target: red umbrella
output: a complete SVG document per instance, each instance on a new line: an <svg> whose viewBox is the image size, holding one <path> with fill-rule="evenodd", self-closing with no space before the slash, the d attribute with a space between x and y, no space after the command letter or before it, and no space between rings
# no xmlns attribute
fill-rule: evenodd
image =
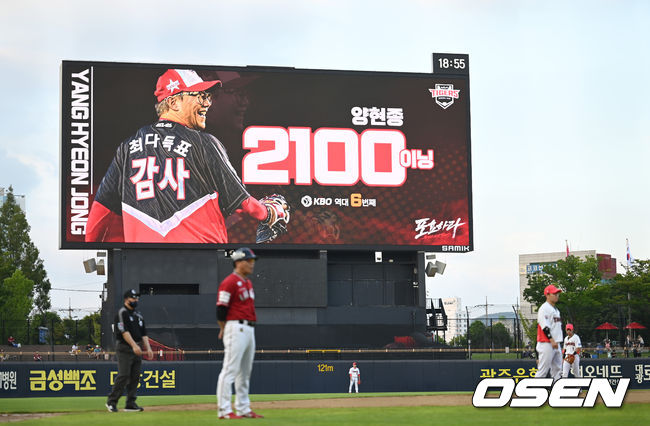
<svg viewBox="0 0 650 426"><path fill-rule="evenodd" d="M631 323L625 326L624 328L627 329L635 330L638 329L646 329L646 327L637 322L631 322ZM635 337L635 333L631 336L634 338Z"/></svg>
<svg viewBox="0 0 650 426"><path fill-rule="evenodd" d="M637 322L633 322L623 327L626 329L646 329L646 327Z"/></svg>
<svg viewBox="0 0 650 426"><path fill-rule="evenodd" d="M610 330L617 329L619 328L609 322L605 322L594 329L601 330Z"/></svg>
<svg viewBox="0 0 650 426"><path fill-rule="evenodd" d="M611 330L617 329L619 328L609 322L605 322L594 329L601 330L606 330L606 337L608 340L608 331Z"/></svg>

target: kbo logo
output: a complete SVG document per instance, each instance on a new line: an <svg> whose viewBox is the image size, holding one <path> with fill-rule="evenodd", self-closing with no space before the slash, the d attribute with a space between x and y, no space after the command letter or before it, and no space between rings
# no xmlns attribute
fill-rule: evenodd
<svg viewBox="0 0 650 426"><path fill-rule="evenodd" d="M472 402L475 407L502 407L509 403L510 407L541 407L547 400L550 407L593 407L599 394L607 407L621 407L630 382L630 378L621 378L615 391L611 387L607 378L570 378L560 379L554 383L552 378L526 378L515 384L514 379L506 378L488 378L479 382L473 396ZM500 391L500 395L496 397L487 397L488 390ZM580 397L581 388L587 389L586 396ZM513 391L516 396L513 399Z"/></svg>

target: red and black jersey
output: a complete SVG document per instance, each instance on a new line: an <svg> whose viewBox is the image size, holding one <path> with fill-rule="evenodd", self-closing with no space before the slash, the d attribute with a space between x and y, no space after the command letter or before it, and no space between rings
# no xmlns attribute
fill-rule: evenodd
<svg viewBox="0 0 650 426"><path fill-rule="evenodd" d="M232 273L223 280L219 287L218 291L217 306L223 306L228 307L226 321L233 320L241 320L256 321L256 316L254 302L255 296L251 280L242 277L236 273Z"/></svg>
<svg viewBox="0 0 650 426"><path fill-rule="evenodd" d="M216 137L208 133L191 129L175 122L163 120L144 127L121 144L99 187L89 216L85 241L166 242L191 243L223 243L228 241L224 218L230 215L250 196L229 161L226 150Z"/></svg>

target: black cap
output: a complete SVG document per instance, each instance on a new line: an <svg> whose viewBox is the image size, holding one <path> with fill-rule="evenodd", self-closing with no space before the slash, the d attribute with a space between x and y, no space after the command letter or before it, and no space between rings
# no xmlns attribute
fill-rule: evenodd
<svg viewBox="0 0 650 426"><path fill-rule="evenodd" d="M242 260L257 259L257 257L253 251L249 248L245 247L243 247L236 250L232 253L231 258L235 264L238 261Z"/></svg>
<svg viewBox="0 0 650 426"><path fill-rule="evenodd" d="M133 289L128 289L124 294L124 299L132 297L135 298L135 297L139 297L140 295L137 291Z"/></svg>

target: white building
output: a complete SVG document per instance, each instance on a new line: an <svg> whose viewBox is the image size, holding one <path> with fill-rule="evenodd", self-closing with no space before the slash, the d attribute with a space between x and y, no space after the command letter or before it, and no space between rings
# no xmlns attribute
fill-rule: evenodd
<svg viewBox="0 0 650 426"><path fill-rule="evenodd" d="M452 297L448 298L442 298L443 305L448 321L448 329L445 333L446 340L448 341L460 335L466 335L467 331L467 326L466 315L462 308L461 298L457 297Z"/></svg>

